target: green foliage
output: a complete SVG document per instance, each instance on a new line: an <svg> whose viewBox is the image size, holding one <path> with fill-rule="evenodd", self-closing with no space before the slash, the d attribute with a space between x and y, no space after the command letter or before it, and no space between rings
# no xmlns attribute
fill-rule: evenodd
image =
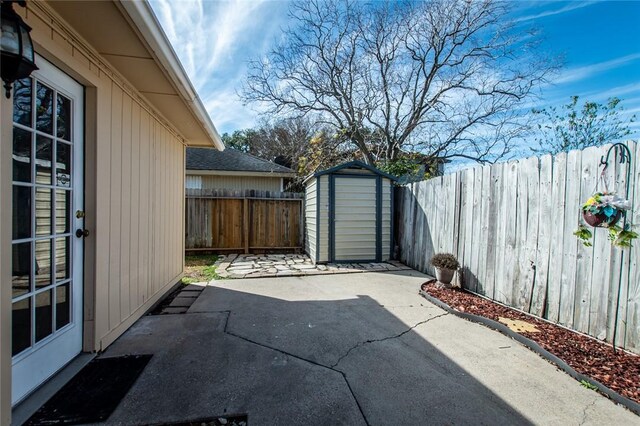
<svg viewBox="0 0 640 426"><path fill-rule="evenodd" d="M210 281L216 279L221 279L221 277L217 275L216 268L214 265L218 258L216 255L193 255L189 256L185 256L185 275L181 281L184 284L189 284L197 282Z"/></svg>
<svg viewBox="0 0 640 426"><path fill-rule="evenodd" d="M572 234L574 235L581 241L583 245L587 247L591 247L592 245L591 240L593 236L592 232L585 226L580 224L579 228Z"/></svg>
<svg viewBox="0 0 640 426"><path fill-rule="evenodd" d="M582 149L592 146L598 146L617 141L631 134L630 124L636 121L635 114L628 119L620 114L624 111L621 100L615 97L609 98L606 104L586 101L580 108L578 104L579 96L572 96L569 103L559 108L553 107L541 109L533 109L532 112L540 117L541 121L537 126L541 134L536 140L540 147L531 149L537 153L549 153L553 154L574 149Z"/></svg>
<svg viewBox="0 0 640 426"><path fill-rule="evenodd" d="M585 380L581 380L580 383L580 385L588 389L593 390L598 390L598 387L589 382Z"/></svg>
<svg viewBox="0 0 640 426"><path fill-rule="evenodd" d="M608 228L609 233L608 237L614 246L617 246L623 248L628 248L632 247L632 240L638 238L638 233L632 230L630 224L626 224L624 229L617 225L612 226Z"/></svg>
<svg viewBox="0 0 640 426"><path fill-rule="evenodd" d="M627 223L624 227L624 229L618 225L613 225L607 228L608 232L608 238L614 246L622 248L628 248L632 247L632 241L638 238L639 234L632 230L633 226ZM593 235L592 231L583 225L580 225L578 229L573 234L581 241L584 246L589 247L593 246L592 241Z"/></svg>
<svg viewBox="0 0 640 426"><path fill-rule="evenodd" d="M409 175L418 178L417 180L427 179L432 176L425 170L425 166L418 161L417 159L409 157L403 157L392 160L379 161L376 165L377 168L391 175L398 177Z"/></svg>
<svg viewBox="0 0 640 426"><path fill-rule="evenodd" d="M236 130L231 134L227 133L223 133L221 137L225 147L235 149L242 152L249 152L251 148L251 139L254 135L255 132L251 129L244 129L242 130Z"/></svg>
<svg viewBox="0 0 640 426"><path fill-rule="evenodd" d="M453 254L447 253L439 253L434 255L431 259L431 263L434 267L453 270L457 270L459 267L459 263L457 259Z"/></svg>

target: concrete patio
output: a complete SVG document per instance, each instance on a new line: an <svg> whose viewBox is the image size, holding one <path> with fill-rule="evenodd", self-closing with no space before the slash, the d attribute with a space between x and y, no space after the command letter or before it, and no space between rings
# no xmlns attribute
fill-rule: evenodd
<svg viewBox="0 0 640 426"><path fill-rule="evenodd" d="M496 332L449 315L416 294L426 276L413 271L215 281L203 291L185 314L143 317L101 356L129 354L154 354L146 369L109 419L108 424L142 424L180 421L232 414L248 413L249 425L526 424L638 424L638 417L580 384L516 342Z"/></svg>

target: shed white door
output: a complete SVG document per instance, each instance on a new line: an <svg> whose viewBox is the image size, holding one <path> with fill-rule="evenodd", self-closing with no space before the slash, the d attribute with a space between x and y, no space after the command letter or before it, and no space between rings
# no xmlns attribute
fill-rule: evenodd
<svg viewBox="0 0 640 426"><path fill-rule="evenodd" d="M376 217L376 176L334 176L334 261L338 262L361 261L374 261L376 257L376 228L377 224Z"/></svg>
<svg viewBox="0 0 640 426"><path fill-rule="evenodd" d="M36 58L40 69L29 78L16 82L13 97L13 210L12 269L12 404L17 403L76 356L82 349L82 262L83 240L75 236L75 230L83 228L82 215L75 212L83 208L83 87L40 57Z"/></svg>

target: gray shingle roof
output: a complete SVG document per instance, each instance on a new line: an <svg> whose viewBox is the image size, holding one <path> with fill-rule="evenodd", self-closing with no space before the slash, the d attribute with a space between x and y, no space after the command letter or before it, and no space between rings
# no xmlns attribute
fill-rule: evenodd
<svg viewBox="0 0 640 426"><path fill-rule="evenodd" d="M207 148L188 148L186 152L186 170L206 170L229 171L240 171L274 173L295 173L294 171L286 167L256 157L252 155L228 148L223 151Z"/></svg>

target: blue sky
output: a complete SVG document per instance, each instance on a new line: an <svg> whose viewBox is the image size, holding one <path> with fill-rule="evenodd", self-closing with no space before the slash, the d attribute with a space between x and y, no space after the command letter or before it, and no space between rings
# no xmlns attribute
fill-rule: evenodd
<svg viewBox="0 0 640 426"><path fill-rule="evenodd" d="M236 93L243 81L247 61L268 52L281 33L281 28L287 25L288 1L262 0L150 0L152 6L217 128L222 133L254 126L257 122L259 111L243 106ZM640 1L514 1L513 17L524 30L533 26L542 30L545 37L544 48L549 52L565 55L565 66L552 83L540 89L542 97L535 106L561 105L567 103L571 95L578 95L584 100L603 102L612 95L623 99L622 104L629 115L634 114L640 117ZM640 135L640 122L633 125L635 139Z"/></svg>

